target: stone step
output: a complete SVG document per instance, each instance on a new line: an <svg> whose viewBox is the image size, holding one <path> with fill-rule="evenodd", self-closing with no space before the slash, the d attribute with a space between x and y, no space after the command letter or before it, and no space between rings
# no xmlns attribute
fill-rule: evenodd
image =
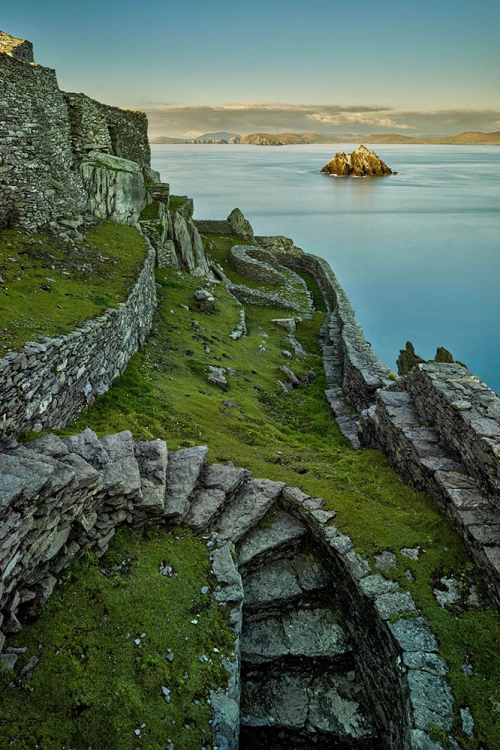
<svg viewBox="0 0 500 750"><path fill-rule="evenodd" d="M284 551L289 552L297 551L304 539L306 528L302 523L284 511L279 509L269 525L264 524L267 518L263 518L263 525L255 527L240 541L237 550L237 563L239 567L251 564L261 564L282 555Z"/></svg>
<svg viewBox="0 0 500 750"><path fill-rule="evenodd" d="M446 451L441 443L437 432L423 423L412 398L407 392L394 392L380 391L376 404L361 414L361 432L364 445L381 449L388 455L392 464L403 477L418 489L426 491L433 499L441 510L457 528L472 556L481 570L486 571L485 580L496 602L500 604L500 526L496 501L484 493L475 479L467 473L466 468Z"/></svg>
<svg viewBox="0 0 500 750"><path fill-rule="evenodd" d="M236 493L246 479L250 476L250 472L230 463L226 465L218 464L210 464L202 473L199 480L199 487L195 490L194 495L186 514L182 521L198 532L206 530L223 510L233 499Z"/></svg>
<svg viewBox="0 0 500 750"><path fill-rule="evenodd" d="M185 515L188 509L190 500L197 484L201 473L204 467L208 450L208 446L197 446L192 448L182 449L169 454L166 478L166 490L164 512L164 518L173 523L179 523Z"/></svg>
<svg viewBox="0 0 500 750"><path fill-rule="evenodd" d="M242 660L254 665L266 663L287 657L321 658L335 663L337 667L351 668L353 649L347 632L337 623L333 609L325 607L301 608L282 614L256 618L245 618L241 638L241 652Z"/></svg>
<svg viewBox="0 0 500 750"><path fill-rule="evenodd" d="M325 391L325 398L331 409L340 431L349 441L352 447L356 449L360 449L359 426L359 419L346 404L343 392L341 386L334 386Z"/></svg>
<svg viewBox="0 0 500 750"><path fill-rule="evenodd" d="M142 498L134 505L134 519L140 522L150 519L161 518L164 512L166 485L166 475L168 459L168 450L165 441L159 439L151 441L141 441L136 444L134 450L139 470L141 481L141 490Z"/></svg>
<svg viewBox="0 0 500 750"><path fill-rule="evenodd" d="M311 747L314 737L314 747L367 748L377 747L374 727L361 686L354 672L342 673L327 668L319 673L304 671L299 672L291 671L276 675L268 674L261 679L248 678L244 687L241 706L242 748L269 747L274 740L290 741L282 747L300 748Z"/></svg>
<svg viewBox="0 0 500 750"><path fill-rule="evenodd" d="M313 598L322 592L328 585L328 575L319 561L312 554L298 553L290 557L282 557L256 570L252 570L245 575L243 581L245 597L244 607L247 613L256 611L277 610L283 607L289 606L301 600Z"/></svg>
<svg viewBox="0 0 500 750"><path fill-rule="evenodd" d="M216 525L215 530L220 544L230 541L236 543L255 526L257 525L279 497L285 484L264 479L247 479L243 483L233 500L224 511Z"/></svg>

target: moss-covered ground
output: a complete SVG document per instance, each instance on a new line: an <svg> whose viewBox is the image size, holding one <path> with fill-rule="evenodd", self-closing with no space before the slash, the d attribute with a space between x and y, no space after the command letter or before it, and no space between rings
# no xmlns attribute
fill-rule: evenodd
<svg viewBox="0 0 500 750"><path fill-rule="evenodd" d="M4 230L0 232L0 352L19 347L29 340L43 336L53 337L71 332L80 324L103 313L106 309L124 301L145 257L146 246L144 240L134 228L107 221L97 222L77 243L71 243L54 234L41 234L27 235L18 230Z"/></svg>
<svg viewBox="0 0 500 750"><path fill-rule="evenodd" d="M34 655L41 661L22 687L8 688L13 673L1 675L0 748L13 746L22 750L89 750L163 750L171 739L175 748L198 750L205 745L211 714L207 698L210 686L227 682L227 673L221 662L231 652L232 638L226 624L226 613L211 595L213 584L205 542L179 530L168 531L151 528L136 532L124 529L115 537L108 552L99 562L84 558L73 566L37 621L10 642L28 649L20 662L20 667ZM171 576L163 576L161 570L167 565L172 569ZM167 704L162 688L172 691Z"/></svg>
<svg viewBox="0 0 500 750"><path fill-rule="evenodd" d="M73 434L89 426L101 435L129 428L137 439L165 438L171 450L199 444L209 445L209 462L230 460L251 470L254 476L279 480L298 486L310 495L324 497L328 507L337 510L336 524L352 538L357 549L374 567L373 554L388 549L396 554L398 565L390 574L411 593L439 639L441 652L451 668L449 678L456 697L456 735L467 750L500 747L500 624L497 610L484 603L481 582L460 540L426 495L413 491L390 467L385 457L377 451L354 451L340 434L323 397L325 386L317 334L324 318L322 311L299 325L296 336L310 354L305 360L287 359L281 351L291 348L283 339L285 331L271 322L273 317L286 317L290 314L284 310L246 306L248 336L234 342L229 336L238 319L239 306L220 285L216 288L217 308L213 314L202 314L192 295L204 282L168 269L157 270L159 307L151 337L145 347L132 358L127 369L108 392L60 434ZM463 600L452 607L440 608L432 590L445 573L463 580L466 593L477 588L479 605ZM230 367L237 373L228 377L228 389L225 393L207 381L208 365ZM288 365L305 383L285 398L277 381L284 378L278 367ZM475 720L474 739L461 732L459 709L469 705ZM210 237L221 261L233 239ZM409 560L399 550L418 545L422 551L418 561ZM86 585L87 575L98 576L95 570L85 574L80 585ZM43 701L43 695L32 693L32 701ZM48 632L51 627L50 614L44 620ZM465 675L463 667L472 668L472 676ZM106 601L107 590L103 588L102 602ZM66 610L72 599L63 599ZM124 672L125 682L131 677Z"/></svg>

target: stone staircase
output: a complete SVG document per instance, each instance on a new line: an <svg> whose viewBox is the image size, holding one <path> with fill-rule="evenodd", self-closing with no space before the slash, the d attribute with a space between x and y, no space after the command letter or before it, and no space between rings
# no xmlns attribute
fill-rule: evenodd
<svg viewBox="0 0 500 750"><path fill-rule="evenodd" d="M241 748L265 747L268 742L277 747L377 747L378 743L363 689L356 675L353 643L342 625L329 588L329 575L322 562L308 550L309 538L306 527L287 513L279 511L269 526L257 527L237 546L238 553L237 562L242 573L244 598L241 644L242 674L241 728Z"/></svg>
<svg viewBox="0 0 500 750"><path fill-rule="evenodd" d="M418 613L410 595L398 590L397 584L371 572L371 566L354 550L351 540L331 524L337 513L324 510L324 503L280 482L252 478L249 471L229 464L206 464L206 445L169 452L163 440L134 442L129 431L99 438L89 429L64 441L50 434L23 446L8 440L0 448L0 653L7 635L21 630L18 615L35 615L50 597L59 573L75 558L91 549L101 557L119 525L184 524L209 537L207 544L217 585L212 594L221 605L227 605L235 639L234 656L224 663L229 676L226 689L211 691L213 741L216 747L237 750L241 720L241 747L314 747L416 749L429 747L426 732L431 722L440 724L447 732L451 727L452 695L443 678L447 668L436 654L437 644L422 618L404 620L406 612ZM440 662L440 676L427 674L431 657ZM0 654L2 666L14 667L12 654ZM426 704L429 692L440 697Z"/></svg>
<svg viewBox="0 0 500 750"><path fill-rule="evenodd" d="M334 417L341 432L349 441L354 449L360 449L359 432L359 419L355 412L346 402L342 386L341 336L340 327L336 313L334 312L327 316L320 330L320 340L322 344L323 365L326 377L327 385L325 397L332 411Z"/></svg>
<svg viewBox="0 0 500 750"><path fill-rule="evenodd" d="M452 448L438 425L431 427L422 417L411 394L405 390L380 390L375 405L362 412L360 422L362 444L366 447L379 448L385 453L396 470L414 487L429 494L459 532L471 555L482 572L488 588L496 603L500 605L500 519L497 498L482 486L463 461L458 450Z"/></svg>

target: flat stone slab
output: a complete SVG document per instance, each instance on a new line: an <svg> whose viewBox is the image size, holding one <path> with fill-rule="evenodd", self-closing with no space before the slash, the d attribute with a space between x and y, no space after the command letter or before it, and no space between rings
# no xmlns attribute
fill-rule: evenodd
<svg viewBox="0 0 500 750"><path fill-rule="evenodd" d="M208 446L197 446L192 448L183 449L169 454L169 458L166 475L166 487L164 513L164 517L174 523L179 522L187 512L191 496L198 482L199 477L205 463L208 450Z"/></svg>
<svg viewBox="0 0 500 750"><path fill-rule="evenodd" d="M236 543L261 520L280 495L285 484L264 479L248 479L243 484L234 499L226 509L219 520L216 529L219 541L223 543L230 540Z"/></svg>
<svg viewBox="0 0 500 750"><path fill-rule="evenodd" d="M348 636L335 619L331 609L322 608L300 609L281 616L271 616L255 620L245 621L241 639L242 658L253 663L260 663L288 655L311 657L322 657L330 660L344 656L352 651Z"/></svg>
<svg viewBox="0 0 500 750"><path fill-rule="evenodd" d="M184 523L192 528L197 532L207 529L212 521L223 508L226 503L227 497L225 492L219 489L208 489L202 488L195 491L187 512L183 519Z"/></svg>
<svg viewBox="0 0 500 750"><path fill-rule="evenodd" d="M142 499L135 505L151 516L162 515L164 510L166 478L166 473L168 458L168 450L165 441L158 440L138 442L135 446L135 456L138 464L141 481L141 489Z"/></svg>
<svg viewBox="0 0 500 750"><path fill-rule="evenodd" d="M265 528L256 527L243 539L239 547L237 561L238 566L246 565L251 561L274 551L289 548L295 543L299 543L306 532L305 526L298 520L283 511L278 511L271 524Z"/></svg>
<svg viewBox="0 0 500 750"><path fill-rule="evenodd" d="M312 673L301 673L287 672L277 676L267 677L261 681L253 680L246 683L246 695L242 707L242 725L248 727L270 727L299 730L304 728L310 732L318 731L332 736L332 740L359 740L373 736L373 727L367 712L360 705L360 688L358 684L332 672L326 672L315 680Z"/></svg>
<svg viewBox="0 0 500 750"><path fill-rule="evenodd" d="M324 570L318 560L311 555L298 554L291 558L281 558L247 574L244 579L245 605L246 609L257 609L283 605L284 603L299 599L304 594L324 589L328 583L328 579Z"/></svg>
<svg viewBox="0 0 500 750"><path fill-rule="evenodd" d="M313 682L309 689L309 711L308 724L317 730L329 733L341 738L352 738L353 740L367 738L374 734L374 729L366 708L361 705L360 700L362 694L359 683L347 679L342 675L336 675L329 672L323 674Z"/></svg>

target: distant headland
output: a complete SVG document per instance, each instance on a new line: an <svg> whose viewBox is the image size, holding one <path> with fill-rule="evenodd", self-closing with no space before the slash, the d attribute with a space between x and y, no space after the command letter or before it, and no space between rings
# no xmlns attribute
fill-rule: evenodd
<svg viewBox="0 0 500 750"><path fill-rule="evenodd" d="M194 138L188 139L165 136L156 136L150 139L150 144L248 144L264 146L302 145L313 144L344 143L354 143L362 140L366 143L373 144L431 144L454 145L500 145L500 131L489 133L472 131L468 131L456 135L444 136L415 137L397 134L373 134L366 136L347 134L341 134L325 135L313 133L283 133L279 134L259 133L253 133L244 136L227 132L207 133Z"/></svg>

